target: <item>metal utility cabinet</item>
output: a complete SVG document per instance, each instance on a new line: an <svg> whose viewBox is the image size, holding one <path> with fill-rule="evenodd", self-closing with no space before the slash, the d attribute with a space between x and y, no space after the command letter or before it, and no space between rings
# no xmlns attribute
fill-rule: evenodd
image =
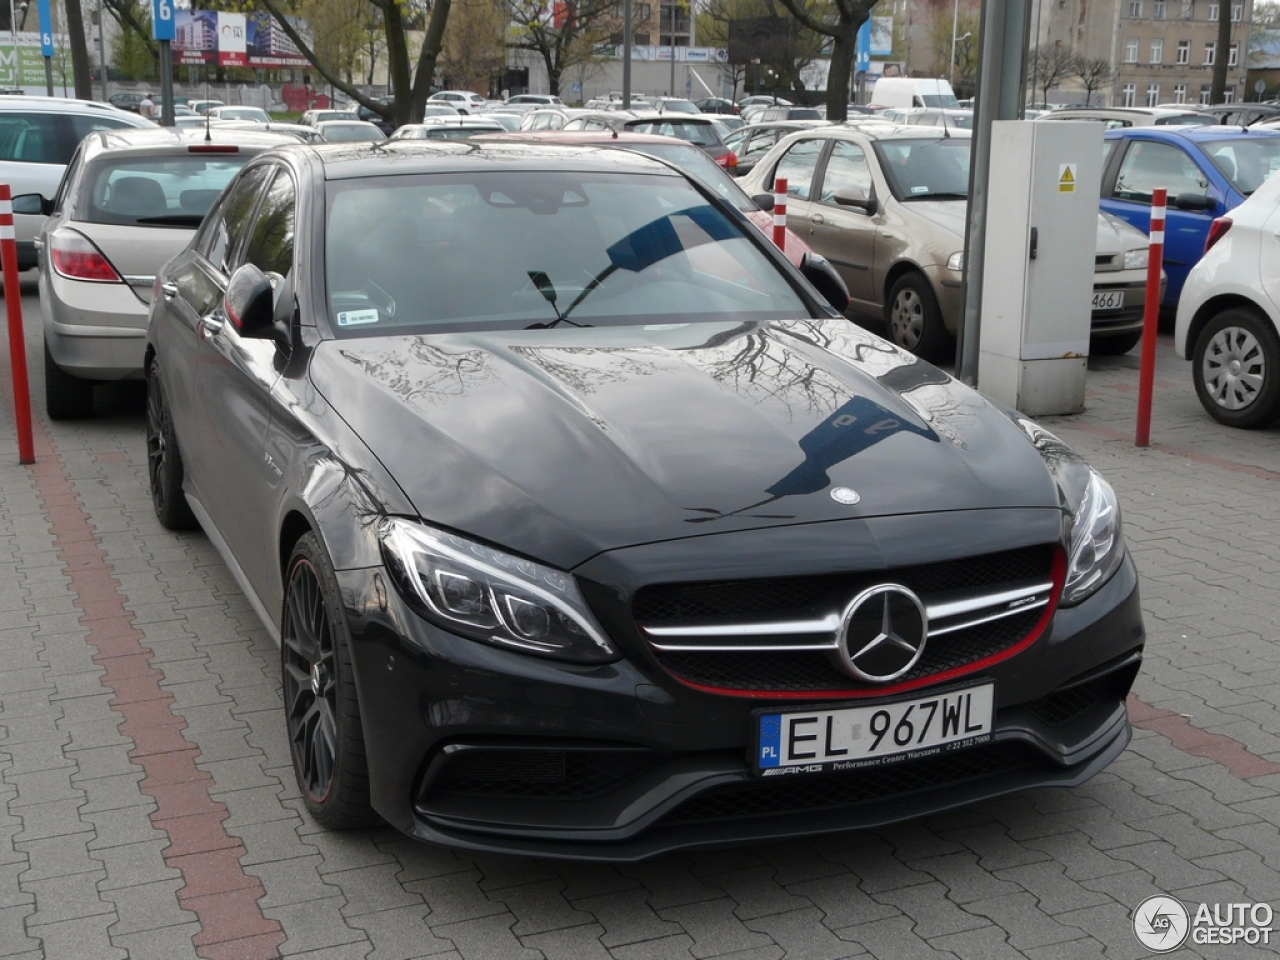
<svg viewBox="0 0 1280 960"><path fill-rule="evenodd" d="M1098 226L1103 127L1100 123L1072 122L997 121L993 125L979 351L978 385L981 392L1030 416L1075 413L1083 409Z"/></svg>

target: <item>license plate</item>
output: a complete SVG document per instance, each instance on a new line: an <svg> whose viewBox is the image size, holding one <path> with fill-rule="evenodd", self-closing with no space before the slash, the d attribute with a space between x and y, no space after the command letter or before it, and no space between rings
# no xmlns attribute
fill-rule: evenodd
<svg viewBox="0 0 1280 960"><path fill-rule="evenodd" d="M872 767L966 748L990 741L993 715L993 686L988 684L912 699L857 707L791 712L764 712L758 715L756 765L761 776L844 770Z"/></svg>
<svg viewBox="0 0 1280 960"><path fill-rule="evenodd" d="M1123 309L1125 300L1123 291L1094 292L1092 303L1092 310L1097 311Z"/></svg>

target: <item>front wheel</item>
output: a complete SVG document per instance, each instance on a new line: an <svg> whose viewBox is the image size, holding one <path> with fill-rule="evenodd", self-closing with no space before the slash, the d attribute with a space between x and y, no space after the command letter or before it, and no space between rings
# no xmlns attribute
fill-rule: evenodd
<svg viewBox="0 0 1280 960"><path fill-rule="evenodd" d="M1197 339L1193 360L1193 377L1197 394L1206 411L1216 420L1230 426L1244 428L1265 426L1280 417L1280 336L1271 322L1251 309L1237 307L1225 311L1212 319Z"/></svg>
<svg viewBox="0 0 1280 960"><path fill-rule="evenodd" d="M912 272L904 275L897 280L890 291L886 306L886 317L892 342L925 360L936 361L944 359L948 348L954 349L954 343L944 326L939 306L930 284L924 275Z"/></svg>
<svg viewBox="0 0 1280 960"><path fill-rule="evenodd" d="M353 829L377 822L370 805L366 755L350 653L350 636L338 586L326 554L314 532L300 538L289 560L282 624L282 667L284 706L295 775L305 803L315 820L328 829Z"/></svg>

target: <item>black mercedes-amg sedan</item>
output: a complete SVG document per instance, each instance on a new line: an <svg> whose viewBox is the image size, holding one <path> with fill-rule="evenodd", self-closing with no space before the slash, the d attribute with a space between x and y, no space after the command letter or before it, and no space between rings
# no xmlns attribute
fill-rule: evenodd
<svg viewBox="0 0 1280 960"><path fill-rule="evenodd" d="M152 500L165 526L202 525L280 647L285 725L301 793L317 822L336 829L384 820L414 837L465 849L626 861L684 847L738 843L882 825L1026 788L1079 785L1117 757L1131 736L1125 703L1145 641L1135 569L1124 548L1117 499L1107 482L1050 433L844 319L838 279L816 258L794 268L738 211L662 162L617 150L477 141L289 146L255 157L227 187L189 247L158 275L149 328L147 437Z"/></svg>

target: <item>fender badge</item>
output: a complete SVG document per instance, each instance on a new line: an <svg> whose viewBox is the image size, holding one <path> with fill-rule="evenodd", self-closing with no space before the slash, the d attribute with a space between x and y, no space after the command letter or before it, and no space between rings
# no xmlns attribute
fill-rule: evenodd
<svg viewBox="0 0 1280 960"><path fill-rule="evenodd" d="M861 498L859 494L853 489L845 487L835 487L830 492L830 496L837 502L842 504L851 505L859 503Z"/></svg>

